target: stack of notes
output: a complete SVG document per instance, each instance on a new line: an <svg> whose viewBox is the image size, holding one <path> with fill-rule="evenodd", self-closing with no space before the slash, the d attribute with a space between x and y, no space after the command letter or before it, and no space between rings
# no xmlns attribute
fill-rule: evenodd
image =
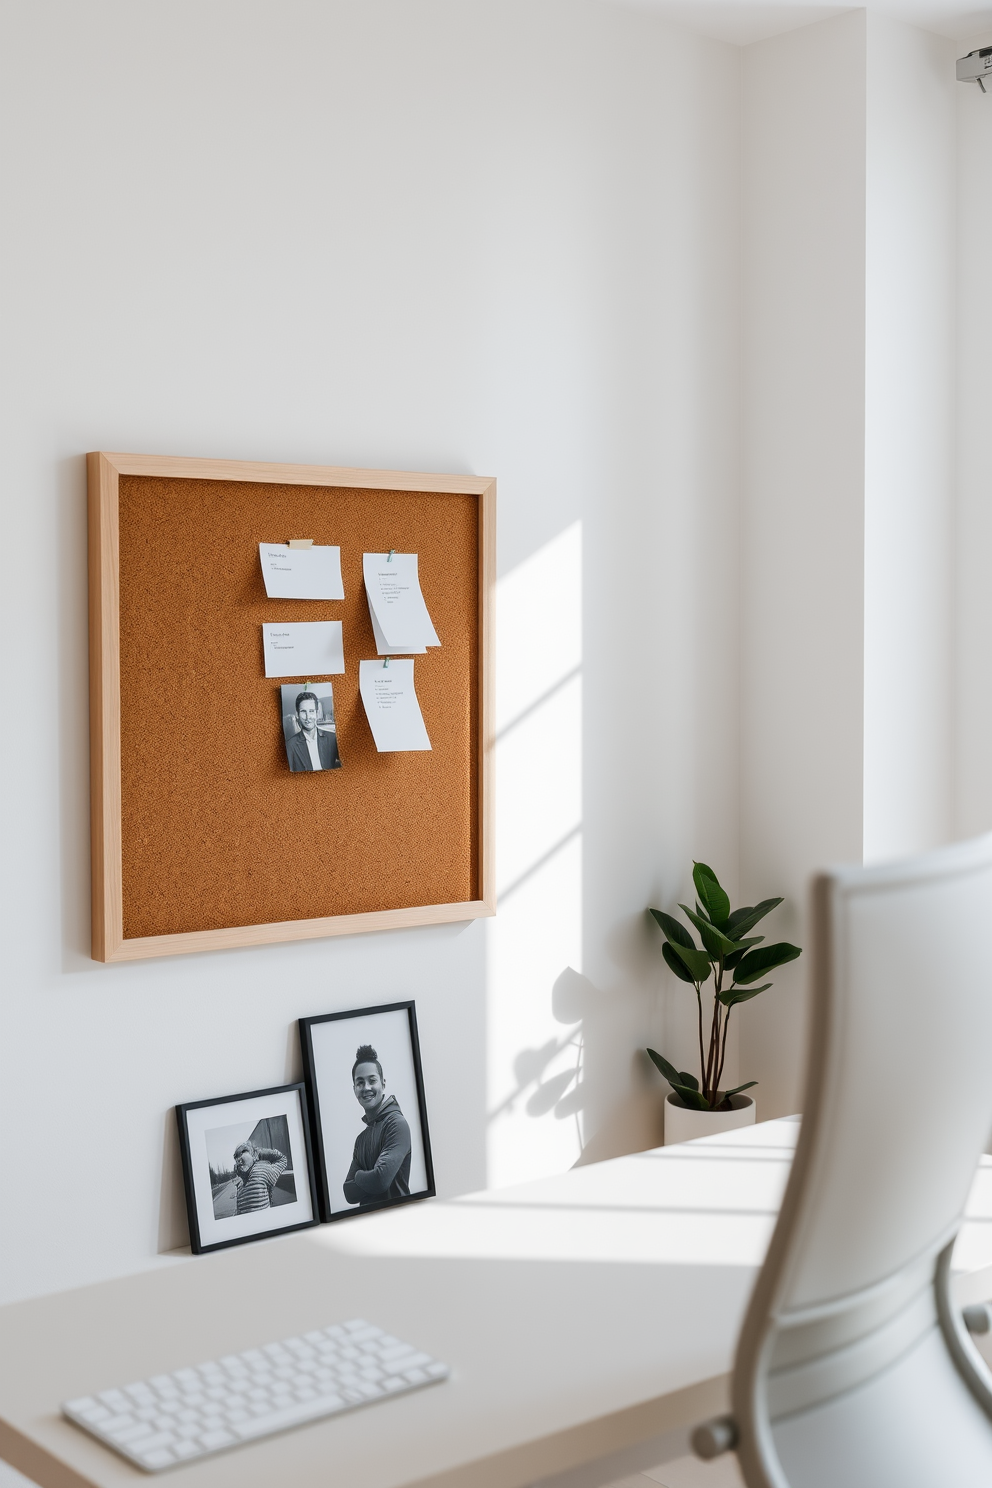
<svg viewBox="0 0 992 1488"><path fill-rule="evenodd" d="M379 656L423 654L429 646L437 646L441 644L430 618L420 586L417 553L364 553L363 566L365 583L376 646Z"/></svg>

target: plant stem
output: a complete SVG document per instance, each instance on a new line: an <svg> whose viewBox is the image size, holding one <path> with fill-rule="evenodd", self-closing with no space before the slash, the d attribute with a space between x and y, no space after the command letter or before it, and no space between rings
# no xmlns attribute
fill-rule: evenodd
<svg viewBox="0 0 992 1488"><path fill-rule="evenodd" d="M716 964L714 970L714 1000L710 1028L709 1051L703 1076L703 1088L705 1097L711 1104L717 1087L714 1077L716 1071L720 1034L720 1017L722 1006L719 999L719 994L722 987L723 961L722 956Z"/></svg>
<svg viewBox="0 0 992 1488"><path fill-rule="evenodd" d="M710 1023L708 1054L705 1067L702 1073L703 1092L707 1101L711 1101L712 1087L712 1078L715 1062L717 1031L716 1033L718 999L714 993L714 1005Z"/></svg>
<svg viewBox="0 0 992 1488"><path fill-rule="evenodd" d="M701 984L697 982L695 988L697 999L698 1025L698 1033L700 1064L700 1076L702 1084L704 1077L704 1057L703 1034L703 1018L701 1000Z"/></svg>
<svg viewBox="0 0 992 1488"><path fill-rule="evenodd" d="M727 1007L724 1021L722 1047L717 1078L717 1091L719 1088L719 1082L722 1077L726 1055L726 1049L727 1035L729 1027L729 1020L731 1009Z"/></svg>

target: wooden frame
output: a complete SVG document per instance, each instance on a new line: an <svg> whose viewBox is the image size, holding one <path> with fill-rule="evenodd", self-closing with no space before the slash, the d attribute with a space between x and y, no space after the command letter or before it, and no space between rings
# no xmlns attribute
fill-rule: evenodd
<svg viewBox="0 0 992 1488"><path fill-rule="evenodd" d="M96 452L87 456L88 477L91 769L92 959L110 962L465 920L495 914L492 743L493 630L492 599L495 576L495 479L469 476ZM450 493L476 496L479 508L478 609L478 693L479 701L477 841L480 898L466 901L125 939L123 921L119 484L122 475L414 492Z"/></svg>
<svg viewBox="0 0 992 1488"><path fill-rule="evenodd" d="M322 1222L334 1222L377 1209L415 1201L436 1196L436 1191L415 1002L410 1000L366 1007L299 1019L298 1025L304 1074L311 1124L311 1146ZM314 1026L357 1019L368 1019L403 1010L407 1013L410 1047L416 1090L416 1099L426 1178L425 1187L407 1195L362 1203L360 1207L334 1210L332 1206L319 1093L320 1082L313 1042Z"/></svg>

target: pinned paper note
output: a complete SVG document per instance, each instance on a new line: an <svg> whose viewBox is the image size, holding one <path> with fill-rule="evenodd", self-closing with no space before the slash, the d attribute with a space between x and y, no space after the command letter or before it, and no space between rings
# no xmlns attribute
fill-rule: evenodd
<svg viewBox="0 0 992 1488"><path fill-rule="evenodd" d="M426 653L427 648L426 644L416 646L412 645L391 647L387 642L379 624L376 614L370 602L369 609L376 647L379 656L422 654Z"/></svg>
<svg viewBox="0 0 992 1488"><path fill-rule="evenodd" d="M377 750L381 752L430 751L431 745L415 691L414 678L414 661L409 659L388 661L363 660L360 664L360 692Z"/></svg>
<svg viewBox="0 0 992 1488"><path fill-rule="evenodd" d="M341 621L262 624L263 646L266 677L296 677L323 676L345 672Z"/></svg>
<svg viewBox="0 0 992 1488"><path fill-rule="evenodd" d="M259 555L267 596L271 599L307 599L340 600L344 598L340 561L340 547L287 544L259 543Z"/></svg>
<svg viewBox="0 0 992 1488"><path fill-rule="evenodd" d="M389 653L417 653L428 647L441 644L430 618L419 583L418 554L393 552L389 553L366 553L363 557L363 572L370 607Z"/></svg>

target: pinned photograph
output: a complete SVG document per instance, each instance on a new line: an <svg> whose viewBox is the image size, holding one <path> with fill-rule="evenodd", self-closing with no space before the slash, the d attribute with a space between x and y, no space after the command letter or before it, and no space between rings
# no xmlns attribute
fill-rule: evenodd
<svg viewBox="0 0 992 1488"><path fill-rule="evenodd" d="M302 684L298 682L280 687L282 722L289 769L294 772L323 771L341 768L336 731L332 684L328 682Z"/></svg>
<svg viewBox="0 0 992 1488"><path fill-rule="evenodd" d="M285 1230L297 1229L317 1222L317 1208L304 1085L296 1084L230 1097L176 1106L192 1251L200 1253Z"/></svg>
<svg viewBox="0 0 992 1488"><path fill-rule="evenodd" d="M432 1196L435 1192L415 1007L412 1001L300 1019L300 1036L313 1131L317 1185L323 1219L328 1220Z"/></svg>

